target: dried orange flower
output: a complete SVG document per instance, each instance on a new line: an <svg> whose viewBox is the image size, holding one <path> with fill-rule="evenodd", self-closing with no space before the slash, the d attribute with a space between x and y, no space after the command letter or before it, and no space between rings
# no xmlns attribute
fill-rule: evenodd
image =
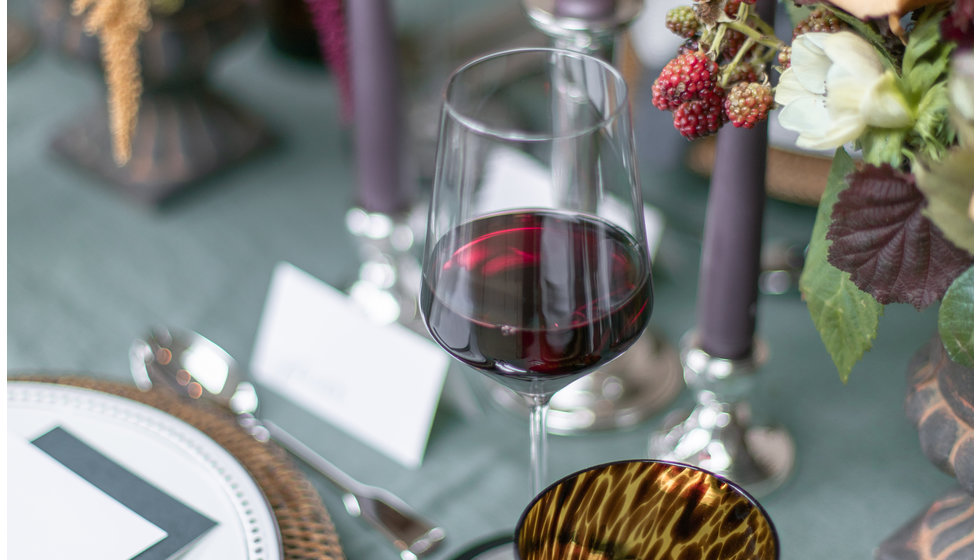
<svg viewBox="0 0 980 560"><path fill-rule="evenodd" d="M108 107L112 140L113 157L117 165L122 166L130 159L132 138L135 131L142 87L138 47L140 33L150 28L151 22L147 0L73 0L72 13L78 15L88 11L84 24L86 32L99 35L106 83L108 91Z"/></svg>
<svg viewBox="0 0 980 560"><path fill-rule="evenodd" d="M894 15L900 16L908 12L930 4L939 4L947 0L828 0L833 4L859 18L863 19Z"/></svg>
<svg viewBox="0 0 980 560"><path fill-rule="evenodd" d="M887 17L891 29L898 37L904 37L904 31L901 26L901 17L911 11L932 4L940 4L948 0L829 0L829 2L861 19L866 19L880 17Z"/></svg>

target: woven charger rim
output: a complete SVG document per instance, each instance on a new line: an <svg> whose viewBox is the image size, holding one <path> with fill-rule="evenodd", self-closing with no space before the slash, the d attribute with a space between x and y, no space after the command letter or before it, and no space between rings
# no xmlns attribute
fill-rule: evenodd
<svg viewBox="0 0 980 560"><path fill-rule="evenodd" d="M74 376L48 376L19 375L8 377L8 381L42 382L89 389L121 397L151 406L175 417L200 430L232 455L248 472L269 502L279 529L284 560L345 560L333 523L312 483L297 469L285 451L276 446L259 442L244 432L230 415L211 407L188 404L175 395L158 390L142 391L137 387L117 382Z"/></svg>

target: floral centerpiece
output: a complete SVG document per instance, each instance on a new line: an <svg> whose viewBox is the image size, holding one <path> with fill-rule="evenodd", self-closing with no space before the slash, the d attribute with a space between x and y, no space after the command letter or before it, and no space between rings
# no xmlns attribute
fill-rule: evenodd
<svg viewBox="0 0 980 560"><path fill-rule="evenodd" d="M690 140L715 133L721 126L752 127L765 121L770 111L777 110L780 125L798 134L798 148L836 151L811 238L799 287L818 331L844 382L876 337L879 319L888 303L908 303L920 310L940 301L938 330L952 360L973 367L973 0L827 0L801 0L787 6L796 23L790 44L777 38L771 26L755 13L754 0L698 0L668 11L666 26L684 39L676 58L668 62L651 88L653 105L673 113L675 129ZM775 88L770 82L769 65L779 71Z"/></svg>

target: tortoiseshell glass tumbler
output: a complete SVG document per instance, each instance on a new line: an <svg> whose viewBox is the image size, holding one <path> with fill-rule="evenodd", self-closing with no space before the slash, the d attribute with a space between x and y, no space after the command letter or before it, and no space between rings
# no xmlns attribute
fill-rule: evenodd
<svg viewBox="0 0 980 560"><path fill-rule="evenodd" d="M563 478L540 493L528 507L518 523L515 538L517 556L521 560L776 560L779 556L778 538L772 521L758 502L735 484L708 471L683 464L649 460L613 462L589 468Z"/></svg>

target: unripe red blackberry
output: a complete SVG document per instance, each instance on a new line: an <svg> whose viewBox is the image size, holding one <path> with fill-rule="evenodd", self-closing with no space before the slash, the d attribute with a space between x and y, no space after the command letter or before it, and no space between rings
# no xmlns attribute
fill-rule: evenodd
<svg viewBox="0 0 980 560"><path fill-rule="evenodd" d="M701 49L700 43L697 38L689 38L682 43L678 48L677 55L687 54Z"/></svg>
<svg viewBox="0 0 980 560"><path fill-rule="evenodd" d="M732 29L727 29L722 39L719 49L720 59L723 61L732 60L746 41L746 35Z"/></svg>
<svg viewBox="0 0 980 560"><path fill-rule="evenodd" d="M728 80L728 84L735 84L739 82L758 82L761 76L751 62L743 61L730 73Z"/></svg>
<svg viewBox="0 0 980 560"><path fill-rule="evenodd" d="M716 133L726 120L724 109L724 90L719 87L716 87L699 98L683 103L673 111L673 125L683 136L689 139L694 139Z"/></svg>
<svg viewBox="0 0 980 560"><path fill-rule="evenodd" d="M691 38L695 36L699 28L699 22L692 6L688 5L682 5L669 10L666 15L666 26L670 31L679 36L686 38Z"/></svg>
<svg viewBox="0 0 980 560"><path fill-rule="evenodd" d="M789 68L791 63L791 54L792 50L790 45L784 45L779 48L777 56L777 62L780 67L784 70Z"/></svg>
<svg viewBox="0 0 980 560"><path fill-rule="evenodd" d="M672 110L674 107L670 99L668 99L662 87L658 87L658 83L656 81L652 86L652 104L660 110Z"/></svg>
<svg viewBox="0 0 980 560"><path fill-rule="evenodd" d="M700 50L680 55L668 62L653 85L653 103L662 110L673 110L682 103L702 96L713 89L716 85L718 65Z"/></svg>
<svg viewBox="0 0 980 560"><path fill-rule="evenodd" d="M814 10L806 17L795 26L793 34L794 38L802 34L812 32L823 32L834 33L848 28L847 24L828 9L820 7Z"/></svg>
<svg viewBox="0 0 980 560"><path fill-rule="evenodd" d="M724 10L727 16L731 18L735 18L737 14L740 4L744 3L752 5L756 4L756 0L727 0L724 7Z"/></svg>
<svg viewBox="0 0 980 560"><path fill-rule="evenodd" d="M744 128L751 128L766 118L773 105L773 94L770 85L754 82L740 82L731 88L724 100L725 114L734 126Z"/></svg>

